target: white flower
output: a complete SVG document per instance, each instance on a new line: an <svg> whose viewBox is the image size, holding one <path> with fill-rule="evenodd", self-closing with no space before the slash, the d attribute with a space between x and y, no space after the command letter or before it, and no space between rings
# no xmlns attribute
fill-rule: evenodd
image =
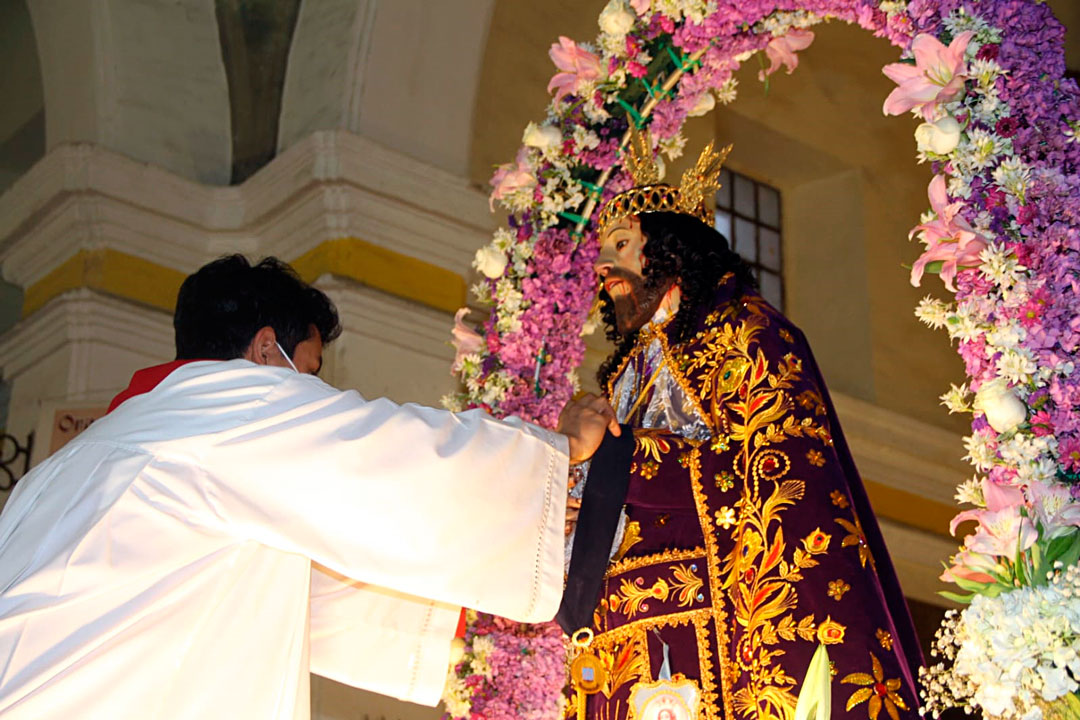
<svg viewBox="0 0 1080 720"><path fill-rule="evenodd" d="M993 172L993 177L995 181L1001 188L1015 196L1024 203L1027 189L1030 183L1030 169L1019 158L1011 157L1004 160Z"/></svg>
<svg viewBox="0 0 1080 720"><path fill-rule="evenodd" d="M992 466L996 457L995 452L987 442L987 438L982 433L976 433L963 439L967 453L963 458L967 460L979 470L984 471L989 470Z"/></svg>
<svg viewBox="0 0 1080 720"><path fill-rule="evenodd" d="M674 160L682 156L687 141L680 131L671 137L659 141L658 146L669 160Z"/></svg>
<svg viewBox="0 0 1080 720"><path fill-rule="evenodd" d="M623 37L632 29L636 19L635 13L629 7L625 0L611 0L600 14L598 21L601 31L606 34L617 37Z"/></svg>
<svg viewBox="0 0 1080 720"><path fill-rule="evenodd" d="M966 383L959 386L952 384L949 391L940 396L942 403L948 410L950 414L968 412L972 409L968 402L967 397L970 393Z"/></svg>
<svg viewBox="0 0 1080 720"><path fill-rule="evenodd" d="M978 507L985 507L985 502L982 491L982 483L978 477L973 477L958 485L955 497L958 503L964 503L974 505Z"/></svg>
<svg viewBox="0 0 1080 720"><path fill-rule="evenodd" d="M994 380L984 383L976 393L973 403L973 409L984 414L988 423L998 433L1005 433L1018 427L1027 418L1027 409L1025 405L1016 395L1003 378L995 378Z"/></svg>
<svg viewBox="0 0 1080 720"><path fill-rule="evenodd" d="M927 295L920 302L916 309L915 314L919 320L934 329L940 329L945 326L949 314L950 306L944 302L940 300Z"/></svg>
<svg viewBox="0 0 1080 720"><path fill-rule="evenodd" d="M505 270L508 263L507 255L491 245L482 247L478 250L473 261L473 267L487 277L492 279L499 278Z"/></svg>
<svg viewBox="0 0 1080 720"><path fill-rule="evenodd" d="M710 91L702 93L695 105L688 113L688 117L696 117L703 116L712 111L715 106L716 102L715 98Z"/></svg>
<svg viewBox="0 0 1080 720"><path fill-rule="evenodd" d="M510 250L515 243L516 239L515 235L507 228L499 228L494 233L491 245L500 252L504 253Z"/></svg>
<svg viewBox="0 0 1080 720"><path fill-rule="evenodd" d="M933 123L923 123L916 128L915 137L919 151L924 152L928 151L941 155L945 155L953 151L960 142L961 130L959 123L952 117L946 116Z"/></svg>
<svg viewBox="0 0 1080 720"><path fill-rule="evenodd" d="M1010 349L1003 352L997 362L997 369L1000 376L1015 384L1025 384L1030 381L1031 377L1037 370L1037 366L1027 349Z"/></svg>
<svg viewBox="0 0 1080 720"><path fill-rule="evenodd" d="M736 99L738 82L736 78L732 77L723 83L721 87L716 92L716 99L722 104L729 104Z"/></svg>
<svg viewBox="0 0 1080 720"><path fill-rule="evenodd" d="M562 143L562 134L559 128L549 124L539 125L533 122L529 122L523 134L522 140L525 145L537 148L544 152L547 152L554 148L558 148Z"/></svg>

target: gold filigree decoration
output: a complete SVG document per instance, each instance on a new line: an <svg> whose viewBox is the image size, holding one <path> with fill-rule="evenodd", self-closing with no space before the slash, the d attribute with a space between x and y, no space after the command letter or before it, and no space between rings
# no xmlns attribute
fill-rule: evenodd
<svg viewBox="0 0 1080 720"><path fill-rule="evenodd" d="M876 637L883 649L890 651L893 649L893 639L891 633L881 628L876 631Z"/></svg>
<svg viewBox="0 0 1080 720"><path fill-rule="evenodd" d="M849 505L849 502L845 494L839 490L835 490L830 493L830 497L833 505L842 509L846 509Z"/></svg>
<svg viewBox="0 0 1080 720"><path fill-rule="evenodd" d="M829 582L828 586L827 595L831 598L839 602L842 598L851 588L850 584L841 579L837 579Z"/></svg>
<svg viewBox="0 0 1080 720"><path fill-rule="evenodd" d="M684 173L678 187L661 182L659 166L652 152L652 143L648 132L632 127L629 141L623 153L623 166L633 179L634 187L619 193L609 200L598 215L597 226L603 235L609 227L624 218L645 213L672 212L689 215L708 223L712 220L705 199L720 187L720 176L723 164L731 150L731 144L715 152L712 141L706 146L694 166Z"/></svg>
<svg viewBox="0 0 1080 720"><path fill-rule="evenodd" d="M853 515L854 523L842 518L836 518L834 521L850 533L842 539L841 546L846 547L857 546L859 557L861 565L865 568L868 562L872 569L876 569L876 565L860 523L857 516Z"/></svg>
<svg viewBox="0 0 1080 720"><path fill-rule="evenodd" d="M908 707L903 699L897 692L902 686L902 682L899 678L893 679L885 679L882 665L873 653L870 653L872 664L872 673L852 673L842 678L841 683L862 686L849 697L845 708L848 712L864 702L868 703L867 707L869 720L877 720L883 707L892 720L900 720L898 709L907 711Z"/></svg>
<svg viewBox="0 0 1080 720"><path fill-rule="evenodd" d="M616 561L621 560L632 547L643 540L640 523L636 521L630 521L626 526L621 542L613 558Z"/></svg>

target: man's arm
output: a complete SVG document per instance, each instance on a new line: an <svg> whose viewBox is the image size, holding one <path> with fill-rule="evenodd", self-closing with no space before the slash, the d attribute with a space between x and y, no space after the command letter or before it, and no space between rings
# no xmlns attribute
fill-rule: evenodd
<svg viewBox="0 0 1080 720"><path fill-rule="evenodd" d="M267 400L267 407L246 425L217 439L204 458L214 510L228 530L287 551L301 553L345 576L409 594L471 607L531 623L552 618L561 596L568 443L563 436L517 420L499 421L477 410L457 414L414 405L398 405L386 400L366 401L355 393L336 391L313 378L287 379ZM603 428L608 420L584 414L583 425ZM575 434L588 453L590 431Z"/></svg>

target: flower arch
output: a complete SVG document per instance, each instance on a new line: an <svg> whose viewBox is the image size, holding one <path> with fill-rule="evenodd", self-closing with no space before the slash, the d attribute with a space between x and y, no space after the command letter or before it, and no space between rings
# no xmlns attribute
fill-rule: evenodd
<svg viewBox="0 0 1080 720"><path fill-rule="evenodd" d="M882 104L885 114L914 113L924 121L915 132L918 161L930 162L934 177L927 191L930 207L910 232L925 247L910 275L915 286L929 273L938 274L954 300L923 299L915 313L926 325L947 331L965 364L967 379L941 396L950 412L971 412L972 432L963 442L977 476L959 486L957 498L973 507L956 516L951 531L968 519L979 523L943 577L959 586L951 599L981 605L1009 588L1046 586L1067 577L1054 568L1075 565L1080 557L1080 378L1075 369L1080 346L1080 97L1076 82L1065 77L1064 30L1041 0L611 0L599 17L600 35L591 46L563 37L549 51L557 70L548 87L553 96L545 120L528 125L515 161L499 168L492 179L492 200L511 212L508 223L475 258L484 279L473 292L492 307L480 336L457 318L455 366L465 390L444 400L453 409L477 406L551 425L577 386L575 371L584 355L583 332L598 321L589 315L595 288L591 265L596 249L592 212L631 182L618 165L629 124L648 125L661 153L674 158L686 143L680 131L686 119L736 99L735 71L752 56L765 52L761 80L780 69L794 70L818 23L837 20L858 25L898 47L900 57L882 70L897 86ZM950 703L980 706L998 716L1022 715L1033 703L980 694L979 672L958 662L955 669L931 671L950 690L928 698L931 708ZM486 717L499 717L499 696L522 718L539 707L489 683ZM462 689L458 698L468 707L470 692ZM458 676L469 677L469 655ZM1080 625L1071 637L1080 643Z"/></svg>

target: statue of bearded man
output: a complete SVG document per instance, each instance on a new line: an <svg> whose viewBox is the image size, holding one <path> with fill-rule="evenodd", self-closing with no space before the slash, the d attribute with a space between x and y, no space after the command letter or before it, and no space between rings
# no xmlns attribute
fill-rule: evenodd
<svg viewBox="0 0 1080 720"><path fill-rule="evenodd" d="M836 718L897 720L917 717L915 671L922 659L913 625L879 530L820 373L803 333L756 292L753 274L720 234L702 220L703 207L680 211L679 204L639 193L634 214L605 211L595 270L602 284L603 315L617 350L600 368L599 380L633 444L615 478L598 455L574 492L606 494L607 517L582 516L571 539L568 585L558 620L570 634L587 627L595 635L588 650L603 666L595 693L587 696L586 716L597 720L654 717L647 700L662 693L685 693L687 717L732 720L790 720L796 716ZM663 210L647 211L651 201Z"/></svg>

